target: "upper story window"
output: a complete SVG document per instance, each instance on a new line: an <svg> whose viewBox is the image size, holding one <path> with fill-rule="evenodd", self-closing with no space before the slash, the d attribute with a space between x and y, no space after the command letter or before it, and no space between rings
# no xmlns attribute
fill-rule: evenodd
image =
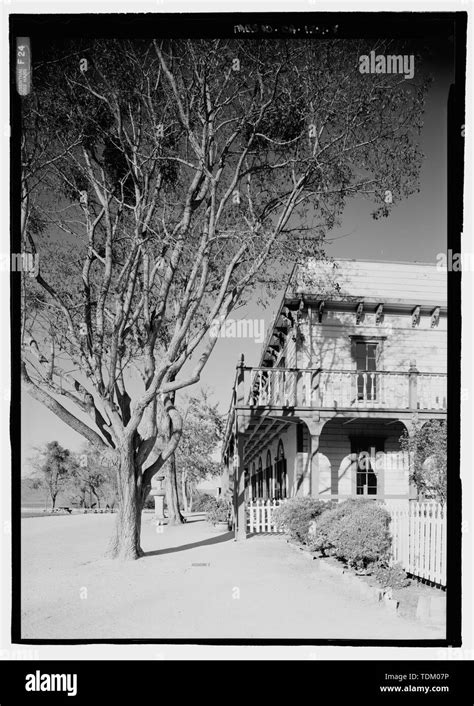
<svg viewBox="0 0 474 706"><path fill-rule="evenodd" d="M356 365L358 371L373 371L377 370L378 352L379 342L360 341L356 341L356 348L355 352L356 356Z"/></svg>
<svg viewBox="0 0 474 706"><path fill-rule="evenodd" d="M376 372L381 370L381 359L383 339L378 339L359 337L352 337L353 351L357 373L357 396L358 400L373 401L377 400L378 386L378 382Z"/></svg>

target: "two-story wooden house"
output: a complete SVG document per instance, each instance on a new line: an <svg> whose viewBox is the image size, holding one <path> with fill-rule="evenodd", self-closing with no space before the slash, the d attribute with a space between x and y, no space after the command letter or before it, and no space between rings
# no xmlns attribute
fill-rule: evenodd
<svg viewBox="0 0 474 706"><path fill-rule="evenodd" d="M311 261L295 269L277 315L268 332L258 367L238 366L224 447L229 486L233 493L237 538L246 537L245 503L250 499L282 498L308 494L323 499L339 500L361 496L394 501L407 501L413 491L409 484L408 459L401 453L399 439L406 428L410 433L414 420L443 419L446 415L447 315L447 275L431 264L343 260L333 262Z"/></svg>

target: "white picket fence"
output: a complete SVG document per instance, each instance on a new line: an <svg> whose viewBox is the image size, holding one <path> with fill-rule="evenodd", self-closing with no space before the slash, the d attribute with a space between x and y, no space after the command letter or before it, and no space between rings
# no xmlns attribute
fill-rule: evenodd
<svg viewBox="0 0 474 706"><path fill-rule="evenodd" d="M435 502L420 503L411 501L399 504L387 502L387 509L391 515L390 529L392 537L392 562L401 564L407 573L446 587L446 557L447 553L446 530L446 508ZM266 500L258 499L247 502L247 532L252 533L275 533L284 531L275 527L273 519L273 510L286 500Z"/></svg>
<svg viewBox="0 0 474 706"><path fill-rule="evenodd" d="M273 521L273 510L285 501L281 500L268 500L258 499L247 502L247 531L250 533L276 533L285 531L276 527Z"/></svg>
<svg viewBox="0 0 474 706"><path fill-rule="evenodd" d="M411 501L405 505L397 507L388 505L392 520L390 526L392 537L392 557L394 562L399 562L407 572L417 577L431 581L442 586L446 586L446 573L447 541L446 537L447 513L446 508L435 502L425 502L421 503Z"/></svg>

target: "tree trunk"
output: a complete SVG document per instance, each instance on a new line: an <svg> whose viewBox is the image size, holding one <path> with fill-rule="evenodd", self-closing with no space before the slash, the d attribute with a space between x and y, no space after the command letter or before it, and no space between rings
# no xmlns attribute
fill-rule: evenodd
<svg viewBox="0 0 474 706"><path fill-rule="evenodd" d="M181 478L182 488L182 495L183 507L185 512L188 512L188 506L186 490L186 474L183 470Z"/></svg>
<svg viewBox="0 0 474 706"><path fill-rule="evenodd" d="M166 483L166 494L168 513L168 524L170 525L183 524L184 519L180 512L178 494L176 466L176 457L174 451L170 457L167 464ZM173 430L170 418L168 421L168 440L170 439ZM174 404L175 397L174 392L171 397Z"/></svg>
<svg viewBox="0 0 474 706"><path fill-rule="evenodd" d="M176 466L176 460L174 452L169 459L166 480L166 494L168 513L168 525L184 524L184 520L179 508Z"/></svg>
<svg viewBox="0 0 474 706"><path fill-rule="evenodd" d="M142 476L136 470L132 448L121 452L119 458L118 483L119 495L118 509L115 528L107 553L110 558L122 560L134 560L140 558L144 553L140 546L141 520L144 499L142 489L137 480Z"/></svg>
<svg viewBox="0 0 474 706"><path fill-rule="evenodd" d="M95 489L92 489L92 493L94 494L94 498L95 497L97 502L96 503L99 510L100 508L100 498Z"/></svg>
<svg viewBox="0 0 474 706"><path fill-rule="evenodd" d="M191 486L189 489L189 498L188 511L192 513L192 509L194 497L193 487Z"/></svg>

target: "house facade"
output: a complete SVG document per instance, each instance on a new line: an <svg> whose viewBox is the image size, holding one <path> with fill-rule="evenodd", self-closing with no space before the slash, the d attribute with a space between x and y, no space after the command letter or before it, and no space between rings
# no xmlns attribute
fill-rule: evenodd
<svg viewBox="0 0 474 706"><path fill-rule="evenodd" d="M242 359L238 366L224 445L224 459L228 472L223 484L233 496L237 538L246 537L246 503L252 499L277 499L305 495L336 501L363 496L405 504L415 493L409 482L408 459L401 451L399 438L406 430L412 434L415 422L447 418L447 275L431 264L341 260L333 262L311 260L296 268L263 345L259 366L249 368Z"/></svg>

